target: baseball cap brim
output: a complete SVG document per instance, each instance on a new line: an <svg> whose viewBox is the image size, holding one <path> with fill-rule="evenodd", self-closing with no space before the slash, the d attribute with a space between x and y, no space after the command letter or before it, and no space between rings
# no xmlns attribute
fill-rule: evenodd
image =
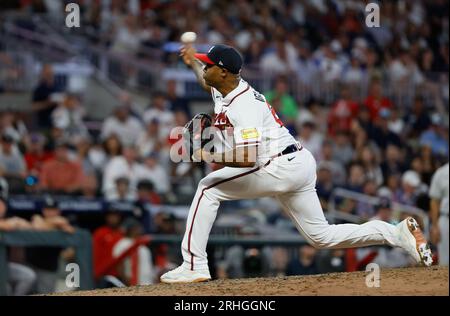
<svg viewBox="0 0 450 316"><path fill-rule="evenodd" d="M205 54L196 53L194 56L201 61L208 64L214 65L215 63Z"/></svg>

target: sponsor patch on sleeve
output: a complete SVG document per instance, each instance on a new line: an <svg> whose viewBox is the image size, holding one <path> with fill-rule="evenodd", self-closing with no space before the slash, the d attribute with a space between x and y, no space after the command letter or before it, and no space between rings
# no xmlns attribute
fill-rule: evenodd
<svg viewBox="0 0 450 316"><path fill-rule="evenodd" d="M251 139L258 138L259 136L258 130L255 128L247 128L249 129L245 129L241 130L241 135L242 139Z"/></svg>

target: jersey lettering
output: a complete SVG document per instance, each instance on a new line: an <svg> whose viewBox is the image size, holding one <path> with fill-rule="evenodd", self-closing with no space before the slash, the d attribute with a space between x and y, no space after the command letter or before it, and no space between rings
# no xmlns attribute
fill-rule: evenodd
<svg viewBox="0 0 450 316"><path fill-rule="evenodd" d="M285 126L284 125L280 118L279 117L276 112L271 105L267 102L266 103L273 116L275 120L280 126L281 127Z"/></svg>
<svg viewBox="0 0 450 316"><path fill-rule="evenodd" d="M214 121L214 126L222 130L226 129L227 127L231 127L233 126L226 115L226 113L224 112L220 112L222 113L217 114Z"/></svg>

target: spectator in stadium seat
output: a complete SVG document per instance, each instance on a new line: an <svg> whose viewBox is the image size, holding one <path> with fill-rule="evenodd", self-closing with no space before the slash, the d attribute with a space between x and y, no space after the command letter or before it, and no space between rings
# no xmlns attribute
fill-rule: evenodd
<svg viewBox="0 0 450 316"><path fill-rule="evenodd" d="M302 40L298 47L298 55L296 72L301 83L307 86L311 85L312 82L317 70L311 58L311 44L306 40Z"/></svg>
<svg viewBox="0 0 450 316"><path fill-rule="evenodd" d="M401 116L401 112L402 112L398 107L394 106L390 109L390 116L388 119L388 129L393 133L397 135L402 138L405 134L405 124Z"/></svg>
<svg viewBox="0 0 450 316"><path fill-rule="evenodd" d="M399 147L393 144L389 144L386 148L384 152L384 160L379 164L383 174L383 178L386 179L389 175L394 174L403 173L406 167L404 163L403 164L402 154Z"/></svg>
<svg viewBox="0 0 450 316"><path fill-rule="evenodd" d="M327 162L332 170L333 180L335 184L340 185L345 183L346 175L346 171L343 165L338 161L333 160L333 142L330 140L325 140L322 145L318 161L318 163Z"/></svg>
<svg viewBox="0 0 450 316"><path fill-rule="evenodd" d="M358 201L356 207L356 214L365 220L367 220L375 215L375 210L372 204L369 203L364 201ZM374 180L371 179L367 179L364 184L362 193L367 196L376 197L377 193L377 185Z"/></svg>
<svg viewBox="0 0 450 316"><path fill-rule="evenodd" d="M138 174L138 178L144 180L142 179L147 179L154 183L156 192L161 194L165 194L169 193L171 189L169 176L163 167L159 163L159 155L157 152L153 152L144 157L143 165L141 165L140 171Z"/></svg>
<svg viewBox="0 0 450 316"><path fill-rule="evenodd" d="M363 166L366 177L369 180L373 180L376 184L378 186L382 185L384 181L382 171L379 165L378 158L376 154L373 149L369 146L365 146L358 154L356 158L361 164Z"/></svg>
<svg viewBox="0 0 450 316"><path fill-rule="evenodd" d="M447 160L448 162L448 156L434 155L430 146L424 145L426 146L420 146L419 152L416 160L411 161L410 165L415 170L413 163L415 162L417 165L417 169L420 174L422 181L427 184L431 184L431 179L433 174L439 166L443 164Z"/></svg>
<svg viewBox="0 0 450 316"><path fill-rule="evenodd" d="M392 107L392 102L388 98L383 95L381 81L378 79L374 79L371 83L369 89L369 94L366 98L364 102L364 106L369 110L371 122L375 122L378 117L379 113L381 109L388 109Z"/></svg>
<svg viewBox="0 0 450 316"><path fill-rule="evenodd" d="M316 260L316 256L317 250L313 247L309 245L304 245L299 248L298 252L298 256L295 256L289 263L286 269L286 276L301 275L306 275L317 274L318 272Z"/></svg>
<svg viewBox="0 0 450 316"><path fill-rule="evenodd" d="M342 131L337 131L334 138L333 149L333 160L340 162L343 166L347 166L352 161L354 154L354 150L350 142L350 136L348 132Z"/></svg>
<svg viewBox="0 0 450 316"><path fill-rule="evenodd" d="M442 118L438 113L434 113L431 118L431 124L429 128L425 131L421 133L419 141L422 146L428 146L432 149L433 154L437 156L448 157L449 150L448 139L448 128L445 124Z"/></svg>
<svg viewBox="0 0 450 316"><path fill-rule="evenodd" d="M401 179L402 173L396 172L397 173L392 173L387 176L385 180L385 185L378 189L379 195L382 191L384 195L388 197L393 201L397 201L399 200L402 193L401 188Z"/></svg>
<svg viewBox="0 0 450 316"><path fill-rule="evenodd" d="M70 146L67 142L63 141L56 144L55 153L54 157L43 164L41 173L39 175L40 189L45 191L63 194L76 194L80 190L83 177L84 176L82 168L79 161L72 159L69 154Z"/></svg>
<svg viewBox="0 0 450 316"><path fill-rule="evenodd" d="M359 105L353 100L351 96L350 89L348 86L342 86L340 90L341 96L333 105L328 115L328 133L331 135L335 135L339 131L350 131L352 121L357 118L359 109Z"/></svg>
<svg viewBox="0 0 450 316"><path fill-rule="evenodd" d="M13 138L16 143L21 144L26 144L28 140L28 132L27 128L25 124L20 117L20 114L11 110L0 112L0 131L9 134Z"/></svg>
<svg viewBox="0 0 450 316"><path fill-rule="evenodd" d="M85 199L96 199L99 195L99 188L98 181L96 176L92 174L88 174L83 177L83 179L81 185L81 197Z"/></svg>
<svg viewBox="0 0 450 316"><path fill-rule="evenodd" d="M139 28L139 24L138 17L131 14L127 14L123 19L119 20L120 25L116 28L111 49L114 53L124 54L133 56L137 54L140 48L142 41L148 37L146 31Z"/></svg>
<svg viewBox="0 0 450 316"><path fill-rule="evenodd" d="M298 108L297 104L295 100L289 93L289 88L287 78L283 76L278 76L274 84L274 89L270 91L264 93L267 101L276 111L284 123L288 125L292 124L297 117L298 113Z"/></svg>
<svg viewBox="0 0 450 316"><path fill-rule="evenodd" d="M15 144L13 137L7 133L4 132L1 136L0 157L0 175L4 177L8 182L10 192L23 192L25 187L26 167L25 161L22 155Z"/></svg>
<svg viewBox="0 0 450 316"><path fill-rule="evenodd" d="M162 199L155 191L153 182L146 180L140 180L137 185L136 202L136 206L142 210L141 219L142 219L143 227L145 233L152 233L154 228L153 223L152 215L148 211L148 207L151 205L158 205L162 203Z"/></svg>
<svg viewBox="0 0 450 316"><path fill-rule="evenodd" d="M320 162L317 167L317 179L316 190L322 205L324 209L327 209L327 204L333 190L335 186L334 185L332 173L332 166L327 162Z"/></svg>
<svg viewBox="0 0 450 316"><path fill-rule="evenodd" d="M401 183L401 190L397 202L408 205L415 206L416 200L420 192L422 183L420 177L418 173L412 170L409 170L402 174Z"/></svg>
<svg viewBox="0 0 450 316"><path fill-rule="evenodd" d="M51 115L52 111L57 107L57 103L52 100L52 96L53 94L61 91L61 89L55 81L53 68L50 64L45 64L42 68L40 81L37 87L33 90L32 105L32 109L36 114L36 122L34 123L35 127L46 130L51 128L52 124Z"/></svg>
<svg viewBox="0 0 450 316"><path fill-rule="evenodd" d="M104 271L113 258L113 248L116 243L123 238L124 234L121 228L121 224L123 219L121 212L110 207L105 214L105 224L94 231L92 241L93 239L93 256L94 272L96 277L102 277L101 273L104 272L107 274L117 277L118 275L117 271L113 269L109 271Z"/></svg>
<svg viewBox="0 0 450 316"><path fill-rule="evenodd" d="M298 138L301 144L306 148L314 155L317 157L320 153L322 148L323 140L323 135L317 131L316 123L312 120L306 120L308 121L303 121L303 123L299 129L298 128L299 134Z"/></svg>
<svg viewBox="0 0 450 316"><path fill-rule="evenodd" d="M385 150L388 144L393 144L397 146L402 146L402 141L398 135L389 130L389 120L391 113L389 109L384 108L379 111L378 116L375 121L373 128L369 134L369 138L373 140L377 144L380 149Z"/></svg>
<svg viewBox="0 0 450 316"><path fill-rule="evenodd" d="M153 182L149 180L145 179L138 181L137 188L137 201L140 203L161 204L161 199L157 193L155 191Z"/></svg>
<svg viewBox="0 0 450 316"><path fill-rule="evenodd" d="M152 152L157 151L161 148L162 142L160 132L160 123L158 119L154 117L150 122L146 123L146 129L140 135L137 140L136 144L139 149L139 153L142 158L148 155Z"/></svg>
<svg viewBox="0 0 450 316"><path fill-rule="evenodd" d="M345 187L349 190L358 192L362 192L364 181L365 183L366 177L365 179L364 169L362 165L356 162L353 162L349 167L349 176Z"/></svg>
<svg viewBox="0 0 450 316"><path fill-rule="evenodd" d="M342 49L341 45L337 41L333 41L322 45L319 50L315 52L313 57L318 69L318 79L324 84L332 84L342 77L343 71L343 62L340 57Z"/></svg>
<svg viewBox="0 0 450 316"><path fill-rule="evenodd" d="M345 67L343 73L343 82L350 85L356 85L354 86L361 84L366 77L367 75L362 65L362 59L365 58L360 56L356 53L352 53L349 57L350 57L350 64Z"/></svg>
<svg viewBox="0 0 450 316"><path fill-rule="evenodd" d="M114 115L110 116L104 121L101 132L101 138L105 139L113 134L117 136L123 146L127 146L135 144L140 134L142 133L143 129L141 122L136 118L130 115L128 107L124 106L118 106L114 111Z"/></svg>
<svg viewBox="0 0 450 316"><path fill-rule="evenodd" d="M172 112L181 111L185 112L187 116L188 117L192 117L191 112L189 105L189 103L187 99L179 96L177 92L177 81L172 79L167 81L166 91L167 95L167 99L170 104L170 109Z"/></svg>
<svg viewBox="0 0 450 316"><path fill-rule="evenodd" d="M119 138L116 134L111 134L102 141L102 148L105 155L105 166L112 158L117 157L122 155L122 147L123 147L120 139ZM102 170L105 167L103 166Z"/></svg>
<svg viewBox="0 0 450 316"><path fill-rule="evenodd" d="M66 93L64 97L62 102L53 110L51 114L52 120L52 126L63 130L64 136L66 139L70 139L72 145L76 145L80 139L88 137L88 131L83 121L83 119L85 112L80 103L80 101L75 94Z"/></svg>
<svg viewBox="0 0 450 316"><path fill-rule="evenodd" d="M92 157L89 153L92 146L92 142L90 138L88 137L80 137L77 141L75 146L76 150L76 158L79 162L82 168L84 176L85 175L92 174L96 174L96 168L95 161L92 161Z"/></svg>
<svg viewBox="0 0 450 316"><path fill-rule="evenodd" d="M109 201L128 201L130 202L135 201L136 197L135 198L135 193L131 190L130 185L130 180L126 177L122 177L122 176L115 179L115 186L114 191L113 191L108 194L107 194L105 198Z"/></svg>
<svg viewBox="0 0 450 316"><path fill-rule="evenodd" d="M124 91L119 94L118 98L121 106L123 106L127 107L131 115L141 121L142 121L142 110L140 106L134 102L132 97L128 92Z"/></svg>
<svg viewBox="0 0 450 316"><path fill-rule="evenodd" d="M279 37L274 43L270 50L263 55L260 60L260 66L263 71L267 73L278 74L287 74L296 70L297 62L297 52L292 44Z"/></svg>
<svg viewBox="0 0 450 316"><path fill-rule="evenodd" d="M53 158L54 156L53 152L48 150L45 148L46 140L45 136L39 133L35 133L30 136L30 142L25 154L24 157L27 166L27 170L29 174L37 175L41 172L43 164L47 161Z"/></svg>
<svg viewBox="0 0 450 316"><path fill-rule="evenodd" d="M175 121L173 112L169 108L170 105L165 94L165 93L158 91L153 94L151 103L147 109L144 113L143 117L146 124L150 122L156 118L159 122L160 131L160 135L163 140L167 139L171 130L174 126Z"/></svg>
<svg viewBox="0 0 450 316"><path fill-rule="evenodd" d="M128 179L130 184L130 192L134 194L139 177L139 173L142 167L137 160L138 159L137 150L136 146L127 146L123 148L123 155L114 157L109 161L105 167L103 174L102 188L102 192L108 197L114 196L116 188L115 183L116 179L120 177L124 177Z"/></svg>
<svg viewBox="0 0 450 316"><path fill-rule="evenodd" d="M155 273L152 260L152 255L149 249L146 245L140 245L136 251L122 261L118 268L120 278L126 285L147 285L155 283ZM135 218L131 217L125 219L122 225L125 236L115 244L113 248L113 257L118 257L133 245L137 238L141 237L143 232L142 225Z"/></svg>

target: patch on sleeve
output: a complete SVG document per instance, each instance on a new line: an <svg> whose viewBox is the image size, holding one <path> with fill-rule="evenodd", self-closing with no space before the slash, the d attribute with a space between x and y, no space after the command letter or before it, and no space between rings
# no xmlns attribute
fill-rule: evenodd
<svg viewBox="0 0 450 316"><path fill-rule="evenodd" d="M242 139L251 139L258 138L259 136L258 130L255 128L247 128L249 129L245 129L241 130L241 135Z"/></svg>

